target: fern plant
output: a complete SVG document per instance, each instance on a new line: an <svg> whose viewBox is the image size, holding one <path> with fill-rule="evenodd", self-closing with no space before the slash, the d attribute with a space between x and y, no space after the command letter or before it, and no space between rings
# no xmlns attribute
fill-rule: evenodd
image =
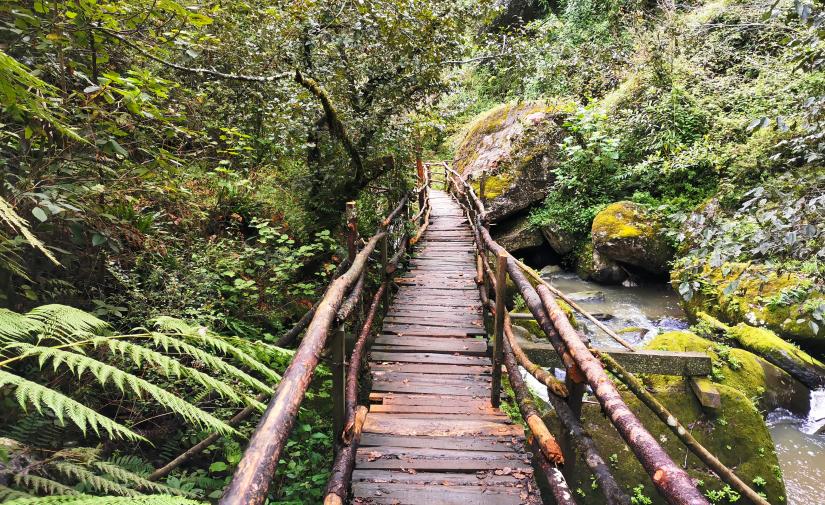
<svg viewBox="0 0 825 505"><path fill-rule="evenodd" d="M160 317L128 333L117 333L109 324L86 312L64 305L45 305L23 314L0 308L0 398L14 399L20 410L0 415L0 429L8 436L30 446L7 448L6 453L29 455L74 439L58 433L67 431L87 439L108 440L144 443L149 441L143 426L155 418L177 417L182 428L233 436L238 432L205 408L218 399L223 407L253 406L261 412L265 406L253 396L258 393L270 393L280 376L270 363L286 363L291 353L273 346L221 335L174 318ZM29 496L47 495L56 503L100 503L92 495L106 495L114 503L132 503L127 500L145 500L150 494L157 503L189 503L171 497L193 497L190 492L147 479L153 467L133 454L100 461L97 448L41 452L43 458L2 479L4 465L0 464L0 500L30 500Z"/></svg>
<svg viewBox="0 0 825 505"><path fill-rule="evenodd" d="M271 384L281 378L278 374L245 351L242 346L229 344L226 339L203 328L193 327L182 321L163 317L151 322L155 330L140 328L129 334L115 334L107 323L86 312L63 305L45 305L22 315L0 308L0 353L6 359L0 360L0 387L6 386L12 389L22 410L32 407L40 414L48 411L61 422L69 421L85 435L90 429L98 436L144 441L143 437L116 419L109 418L84 405L55 388L41 384L14 371L14 366L36 362L40 372L69 373L80 383L88 376L98 387L112 389L140 400L145 398L181 417L189 424L223 434L232 434L236 430L179 395L135 372L149 368L155 376L194 384L234 404L252 405L261 410L265 407L250 395L249 387L258 392L271 392L272 386L251 375L259 372ZM232 364L230 359L251 371L247 372Z"/></svg>

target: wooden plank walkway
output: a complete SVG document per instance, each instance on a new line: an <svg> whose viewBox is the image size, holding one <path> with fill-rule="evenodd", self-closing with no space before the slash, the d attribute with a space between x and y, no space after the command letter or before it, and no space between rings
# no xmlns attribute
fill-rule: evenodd
<svg viewBox="0 0 825 505"><path fill-rule="evenodd" d="M482 505L541 504L528 454L524 449L524 430L490 403L491 364L482 318L481 305L474 279L475 271L474 248L470 228L458 204L444 192L432 190L430 225L417 246L409 271L397 280L400 288L384 320L383 330L372 346L370 357L372 380L371 408L365 422L352 479L354 503L426 505L478 504Z"/></svg>

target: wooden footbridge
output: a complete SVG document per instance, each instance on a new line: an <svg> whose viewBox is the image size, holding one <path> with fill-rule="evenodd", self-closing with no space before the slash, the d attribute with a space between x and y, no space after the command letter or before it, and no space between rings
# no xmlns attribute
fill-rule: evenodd
<svg viewBox="0 0 825 505"><path fill-rule="evenodd" d="M542 504L538 483L543 482L545 499L560 505L577 503L564 477L574 464L586 464L604 496L604 504L631 505L625 488L619 484L580 422L582 398L588 388L664 499L671 504L705 505L709 503L679 464L675 463L624 402L613 381L620 380L714 473L753 504L769 504L693 438L688 429L645 389L632 372L656 372L656 361L667 361L670 374L707 375L711 362L701 355L666 356L639 351L599 323L626 350L597 350L573 327L557 301L566 298L496 243L489 232L484 206L467 183L445 163L436 165L443 173L442 190L432 189L431 167L418 163L419 187L403 196L370 239L359 239L354 204L348 205L349 258L324 295L289 335L306 330L294 357L261 420L220 504L225 505L263 504L267 498L269 485L316 367L323 355L332 360L336 453L324 504ZM505 285L510 278L555 352L553 365L566 370L565 383L531 360L543 356L521 347L513 334L505 303ZM548 388L549 401L563 429L556 439L541 419L523 377L526 372ZM521 419L514 420L500 410L503 372L512 392L507 400L518 407ZM378 266L377 275L368 275L371 265ZM380 332L374 321L383 313ZM418 228L413 236L407 222ZM409 256L407 270L399 268ZM354 338L347 343L347 327Z"/></svg>

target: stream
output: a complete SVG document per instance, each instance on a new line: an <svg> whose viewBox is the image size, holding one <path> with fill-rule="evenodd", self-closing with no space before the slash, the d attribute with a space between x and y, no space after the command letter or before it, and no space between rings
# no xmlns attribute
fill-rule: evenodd
<svg viewBox="0 0 825 505"><path fill-rule="evenodd" d="M642 346L654 338L657 334L669 331L687 329L689 325L679 305L678 295L666 284L659 285L605 286L581 280L575 273L560 271L550 272L543 270L542 276L578 303L585 310L590 312L632 344ZM778 409L767 414L767 423L775 445L787 491L788 505L812 505L825 503L823 488L825 481L825 435L815 435L816 430L825 424L825 391L814 391L811 395L811 409L806 419ZM583 324L592 341L598 346L617 347L616 343L585 318L579 317L578 321ZM526 376L527 381L538 395L546 399L546 389L530 376Z"/></svg>

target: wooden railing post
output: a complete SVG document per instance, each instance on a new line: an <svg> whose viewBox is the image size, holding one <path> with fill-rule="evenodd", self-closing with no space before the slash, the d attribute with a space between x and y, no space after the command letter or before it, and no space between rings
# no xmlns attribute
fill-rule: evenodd
<svg viewBox="0 0 825 505"><path fill-rule="evenodd" d="M343 431L346 418L346 377L347 373L345 360L346 352L346 336L343 322L334 331L332 337L332 360L333 364L332 371L333 431L333 440L338 440ZM335 443L335 448L339 445Z"/></svg>
<svg viewBox="0 0 825 505"><path fill-rule="evenodd" d="M500 251L497 257L495 300L495 317L493 351L493 363L491 391L491 402L494 407L498 407L500 403L501 377L501 369L503 361L504 314L506 310L505 299L507 271L507 260L508 256L506 252Z"/></svg>

